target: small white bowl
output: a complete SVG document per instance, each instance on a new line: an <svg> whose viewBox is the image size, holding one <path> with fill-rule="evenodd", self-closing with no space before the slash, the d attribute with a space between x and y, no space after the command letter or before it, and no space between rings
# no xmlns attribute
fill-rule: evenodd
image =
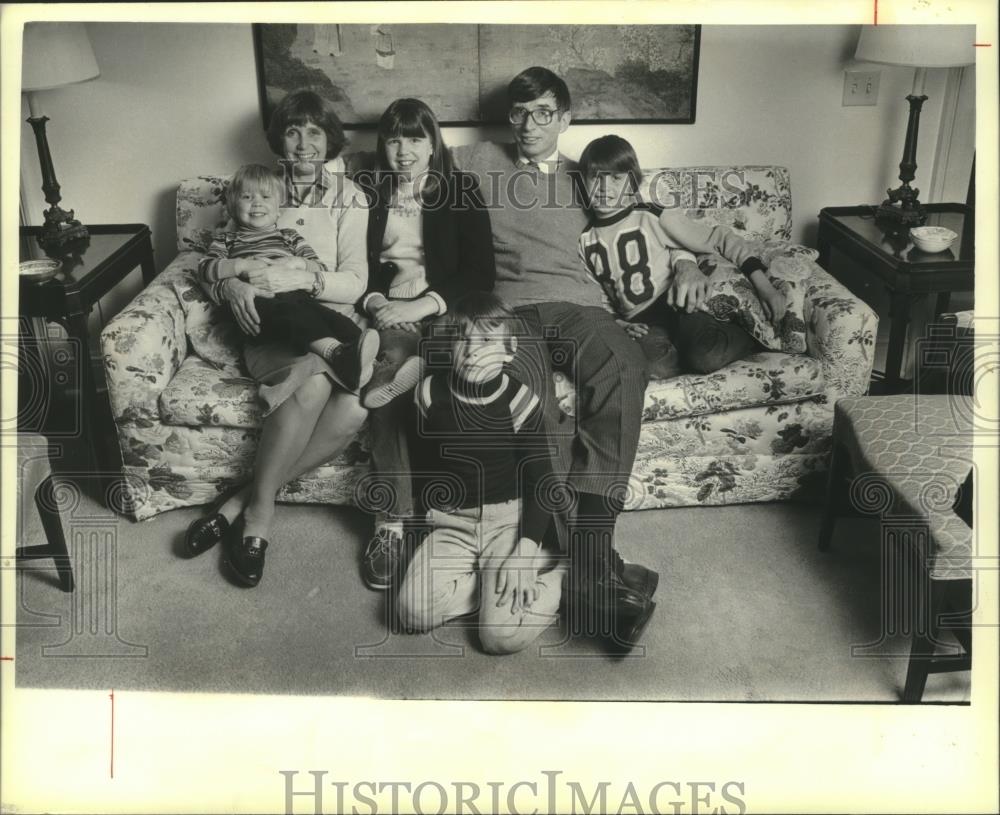
<svg viewBox="0 0 1000 815"><path fill-rule="evenodd" d="M39 259L19 262L19 275L23 279L34 282L43 282L48 280L55 276L60 270L62 266L62 262L54 259Z"/></svg>
<svg viewBox="0 0 1000 815"><path fill-rule="evenodd" d="M934 226L922 226L910 229L910 236L916 246L923 251L929 253L943 252L948 249L957 238L957 233L944 227Z"/></svg>

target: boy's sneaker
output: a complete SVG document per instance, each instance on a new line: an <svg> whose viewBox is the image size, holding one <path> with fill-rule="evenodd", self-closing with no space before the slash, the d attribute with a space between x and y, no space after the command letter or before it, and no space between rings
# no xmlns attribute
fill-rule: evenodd
<svg viewBox="0 0 1000 815"><path fill-rule="evenodd" d="M373 590L384 591L393 587L399 576L403 558L403 540L397 533L387 527L380 527L368 545L363 556L362 567L362 577L366 586Z"/></svg>
<svg viewBox="0 0 1000 815"><path fill-rule="evenodd" d="M407 359L395 370L389 365L377 369L369 387L362 396L362 405L369 409L377 409L387 404L396 398L414 389L423 378L424 370L424 364L421 357L414 356Z"/></svg>
<svg viewBox="0 0 1000 815"><path fill-rule="evenodd" d="M345 387L352 392L356 392L370 381L373 373L375 360L379 350L379 334L373 329L364 329L356 342L338 345L326 356L326 360Z"/></svg>

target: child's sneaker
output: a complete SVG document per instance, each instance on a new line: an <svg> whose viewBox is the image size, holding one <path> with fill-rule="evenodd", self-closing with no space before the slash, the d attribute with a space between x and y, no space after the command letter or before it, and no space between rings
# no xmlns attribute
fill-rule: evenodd
<svg viewBox="0 0 1000 815"><path fill-rule="evenodd" d="M394 373L390 365L383 368L375 375L371 385L362 397L362 405L369 409L374 409L384 406L396 398L414 389L423 378L424 366L422 358L414 356L404 361Z"/></svg>
<svg viewBox="0 0 1000 815"><path fill-rule="evenodd" d="M356 392L370 381L373 373L375 359L379 350L379 333L372 329L365 329L355 342L336 346L325 358L337 376L348 390Z"/></svg>
<svg viewBox="0 0 1000 815"><path fill-rule="evenodd" d="M393 587L400 575L403 557L403 540L395 531L383 526L379 528L367 547L362 560L362 575L364 583L372 590L383 591Z"/></svg>

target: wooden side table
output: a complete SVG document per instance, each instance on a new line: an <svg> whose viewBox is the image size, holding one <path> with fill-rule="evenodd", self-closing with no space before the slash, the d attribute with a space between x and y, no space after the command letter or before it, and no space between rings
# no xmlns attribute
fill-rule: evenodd
<svg viewBox="0 0 1000 815"><path fill-rule="evenodd" d="M890 333L882 391L896 394L906 388L900 374L913 304L931 295L936 295L935 316L947 310L951 292L974 290L974 211L963 204L925 204L928 214L926 225L947 227L960 236L949 249L939 253L924 253L913 244L906 229L896 233L888 232L874 221L875 207L863 206L825 208L820 212L818 237L819 263L853 292L874 307L875 286L886 289L890 299ZM864 270L864 277L850 276L831 266L831 252L834 248L856 261Z"/></svg>
<svg viewBox="0 0 1000 815"><path fill-rule="evenodd" d="M58 497L49 464L49 444L46 438L37 434L18 434L17 458L17 540L16 559L17 563L37 559L52 559L57 573L59 586L63 592L72 592L75 586L73 568L63 531ZM42 524L45 540L44 544L30 546L24 545L27 520L24 516L28 503L25 496L29 491Z"/></svg>
<svg viewBox="0 0 1000 815"><path fill-rule="evenodd" d="M142 224L88 226L90 236L58 247L43 248L37 241L41 227L22 227L20 234L20 260L51 258L62 262L62 269L55 277L44 282L20 280L20 317L38 317L62 325L78 350L81 397L79 417L80 425L72 434L87 437L94 464L104 484L121 476L122 464L120 450L108 400L104 374L93 370L91 352L95 339L88 329L88 317L95 304L137 267L141 269L144 285L152 281L156 274L149 227ZM21 319L21 348L38 348L27 320ZM30 430L44 430L40 428L23 428Z"/></svg>

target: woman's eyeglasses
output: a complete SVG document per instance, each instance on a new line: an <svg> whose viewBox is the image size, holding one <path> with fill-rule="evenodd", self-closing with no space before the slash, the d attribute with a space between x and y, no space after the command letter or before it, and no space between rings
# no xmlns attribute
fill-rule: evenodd
<svg viewBox="0 0 1000 815"><path fill-rule="evenodd" d="M522 125L530 115L534 123L540 126L545 126L551 123L554 116L561 111L559 109L537 108L530 111L524 108L516 107L511 109L508 116L508 120L511 124L518 125Z"/></svg>

